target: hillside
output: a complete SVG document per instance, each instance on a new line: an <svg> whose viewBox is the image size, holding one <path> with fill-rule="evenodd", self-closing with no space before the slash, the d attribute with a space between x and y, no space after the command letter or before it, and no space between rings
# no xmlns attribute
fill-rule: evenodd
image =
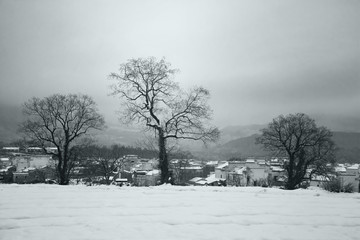
<svg viewBox="0 0 360 240"><path fill-rule="evenodd" d="M257 145L255 142L256 137L258 137L258 134L256 134L246 137L238 138L230 141L217 147L213 151L213 153L218 155L222 159L228 159L232 157L259 157L270 156L271 154L262 149L261 145ZM343 162L352 163L360 163L360 133L334 132L333 135L333 139L338 148L337 155L338 162L345 163Z"/></svg>
<svg viewBox="0 0 360 240"><path fill-rule="evenodd" d="M264 150L261 146L255 143L256 139L259 135L255 134L250 136L236 139L228 142L222 145L217 147L216 152L227 159L234 157L251 157L249 156L258 157L263 157L269 155L269 153Z"/></svg>
<svg viewBox="0 0 360 240"><path fill-rule="evenodd" d="M202 143L193 141L184 143L183 148L192 152L196 155L203 158L214 160L226 160L233 157L247 157L251 156L258 157L267 156L270 154L263 150L261 146L255 144L255 139L261 131L259 130L267 126L266 125L249 125L245 126L229 126L221 129L221 140L217 145L213 145L205 149ZM136 145L143 137L143 133L137 130L114 123L108 126L104 131L98 132L94 137L99 144L106 145L118 144L125 145ZM360 133L356 132L334 132L333 139L338 148L337 157L339 162L349 162L351 163L360 162ZM21 107L0 104L0 142L7 143L21 138L17 133L18 124L22 121Z"/></svg>
<svg viewBox="0 0 360 240"><path fill-rule="evenodd" d="M7 105L3 104L0 104L0 142L10 142L16 140L20 138L17 133L18 124L22 121L22 116L20 107Z"/></svg>
<svg viewBox="0 0 360 240"><path fill-rule="evenodd" d="M339 162L360 163L360 133L337 132L336 132L334 132L333 137L333 139L337 146L338 150L337 154L337 158Z"/></svg>

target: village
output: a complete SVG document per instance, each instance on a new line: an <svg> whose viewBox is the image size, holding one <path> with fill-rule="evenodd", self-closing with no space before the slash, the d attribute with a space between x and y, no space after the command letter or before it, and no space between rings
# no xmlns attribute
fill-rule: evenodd
<svg viewBox="0 0 360 240"><path fill-rule="evenodd" d="M286 173L284 166L287 160L286 158L257 158L249 157L242 159L233 159L226 161L208 161L192 159L171 159L169 166L171 172L172 178L170 182L175 185L188 186L229 186L244 187L249 186L272 187L282 187L286 179ZM109 174L105 177L97 173L87 171L94 159L87 159L85 163L79 164L72 168L71 179L71 184L84 184L88 185L101 184L111 184L121 186L152 186L159 185L160 170L158 168L159 163L157 159L148 159L139 157L136 155L126 155L114 161L114 167ZM57 161L53 159L52 154L46 154L42 153L42 149L38 147L29 147L22 151L19 147L3 147L3 154L0 158L1 162L0 177L0 183L15 183L19 184L34 183L57 183L56 168ZM311 186L321 187L333 177L338 179L344 185L351 185L354 192L359 192L359 186L360 164L337 164L334 168L333 174L326 176L319 176L315 174L310 174L311 168L308 169L308 173L304 182L304 188ZM48 153L56 151L56 148L47 148ZM107 176L108 181L104 181Z"/></svg>

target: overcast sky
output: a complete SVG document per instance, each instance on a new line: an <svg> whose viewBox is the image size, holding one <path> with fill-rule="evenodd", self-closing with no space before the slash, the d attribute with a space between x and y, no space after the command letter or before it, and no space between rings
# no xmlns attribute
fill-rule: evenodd
<svg viewBox="0 0 360 240"><path fill-rule="evenodd" d="M87 0L79 1L52 1L0 0L0 100L2 104L19 105L32 96L42 97L55 93L86 93L93 96L109 123L116 119L115 111L119 107L117 98L108 97L111 81L106 78L108 74L117 70L119 64L131 58L154 56L160 59L164 57L176 68L181 69L175 78L185 89L194 85L207 87L212 95L210 103L214 111L214 123L220 126L266 123L280 114L303 112L315 117L319 122L337 130L360 131L360 0L334 1L329 0L317 1L252 1L209 1L179 1L114 1Z"/></svg>

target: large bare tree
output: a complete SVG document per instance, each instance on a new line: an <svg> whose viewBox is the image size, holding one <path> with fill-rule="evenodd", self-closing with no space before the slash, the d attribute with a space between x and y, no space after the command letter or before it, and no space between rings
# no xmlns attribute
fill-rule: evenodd
<svg viewBox="0 0 360 240"><path fill-rule="evenodd" d="M325 127L318 127L313 119L311 119L308 115L301 113L296 114L290 114L286 116L281 115L273 120L268 126L267 128L261 130L263 134L257 139L257 143L263 144L265 148L271 151L275 154L289 157L288 158L288 162L285 162L285 169L287 174L286 189L294 189L298 187L304 179L307 173L311 175L316 174L323 175L328 173L332 168L328 166L335 164L334 150L335 152L335 146L331 138L333 134Z"/></svg>
<svg viewBox="0 0 360 240"><path fill-rule="evenodd" d="M212 112L207 102L210 96L209 91L201 87L195 87L188 91L183 91L173 79L176 69L172 69L170 64L163 59L148 58L144 59L129 59L126 63L121 64L117 73L111 73L110 78L117 80L112 86L112 93L119 96L123 100L122 111L122 119L127 123L137 123L155 131L158 139L159 157L159 165L161 172L161 183L165 183L169 182L170 176L167 150L166 145L168 139L185 139L200 140L204 142L213 141L217 140L219 136L218 128L210 126L209 121L211 118Z"/></svg>
<svg viewBox="0 0 360 240"><path fill-rule="evenodd" d="M47 145L55 146L58 150L54 154L58 161L57 168L59 179L59 184L66 185L69 183L69 176L72 164L71 159L76 155L72 148L80 138L86 135L89 131L94 129L99 130L104 127L104 120L103 116L99 114L97 109L96 104L92 98L86 95L76 94L63 95L59 94L55 94L41 99L34 97L23 104L23 109L26 119L21 125L20 130L27 135L30 139L35 140L45 149Z"/></svg>

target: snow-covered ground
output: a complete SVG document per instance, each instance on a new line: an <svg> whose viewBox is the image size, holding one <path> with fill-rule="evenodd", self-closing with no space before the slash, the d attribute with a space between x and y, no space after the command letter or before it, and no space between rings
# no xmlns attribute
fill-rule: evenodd
<svg viewBox="0 0 360 240"><path fill-rule="evenodd" d="M287 191L276 189L257 188L205 187L186 187L162 186L145 188L106 186L91 186L21 185L0 185L0 239L8 240L17 239L35 240L44 239L112 239L213 239L217 240L224 239L314 239L335 240L360 239L360 194L329 193L319 189Z"/></svg>

